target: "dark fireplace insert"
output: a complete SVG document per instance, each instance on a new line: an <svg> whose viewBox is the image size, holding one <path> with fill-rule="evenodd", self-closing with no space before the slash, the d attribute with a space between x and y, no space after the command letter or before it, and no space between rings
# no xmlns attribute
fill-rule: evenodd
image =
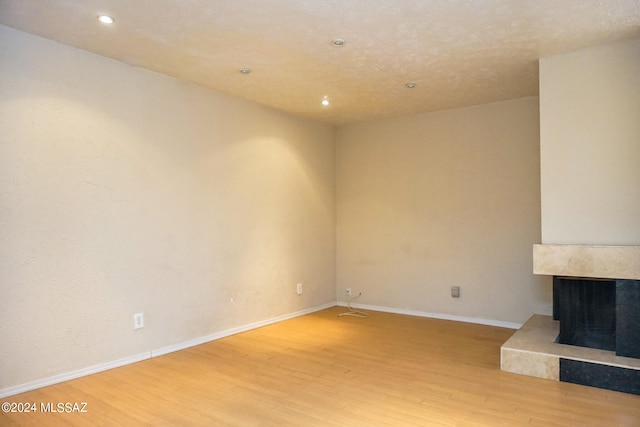
<svg viewBox="0 0 640 427"><path fill-rule="evenodd" d="M625 280L569 277L553 276L553 317L560 322L560 331L557 343L614 351L618 356L640 358L640 280Z"/></svg>

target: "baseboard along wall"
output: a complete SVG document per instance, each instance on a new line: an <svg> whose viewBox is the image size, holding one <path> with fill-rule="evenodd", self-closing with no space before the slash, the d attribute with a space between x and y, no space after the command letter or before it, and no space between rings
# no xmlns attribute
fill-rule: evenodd
<svg viewBox="0 0 640 427"><path fill-rule="evenodd" d="M209 335L197 338L173 345L164 347L113 361L100 364L61 374L6 388L0 389L0 398L7 397L89 375L123 366L195 346L247 331L301 316L336 306L336 301L288 314L253 323L239 327L233 328Z"/></svg>
<svg viewBox="0 0 640 427"><path fill-rule="evenodd" d="M226 330L173 345L168 346L109 362L100 364L7 388L0 389L0 398L7 397L70 380L145 360L213 341L226 337L315 312L336 306L348 307L346 302L338 301L329 303L277 317ZM406 315L431 318L500 327L512 329L518 329L523 325L518 323L479 318L402 309L389 307L358 304L351 304L351 306L358 309Z"/></svg>
<svg viewBox="0 0 640 427"><path fill-rule="evenodd" d="M358 309L376 311L413 316L455 321L467 323L471 323L505 328L518 330L522 325L522 323L511 322L489 319L463 316L429 312L381 306L377 306L362 304L357 304L351 303L350 306ZM339 301L336 305L344 307L348 307L347 302Z"/></svg>

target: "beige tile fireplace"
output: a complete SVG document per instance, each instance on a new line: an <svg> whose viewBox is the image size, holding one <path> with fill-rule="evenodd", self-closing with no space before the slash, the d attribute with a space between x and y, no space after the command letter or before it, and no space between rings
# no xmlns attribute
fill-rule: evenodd
<svg viewBox="0 0 640 427"><path fill-rule="evenodd" d="M560 358L637 370L640 370L640 359L621 357L610 351L560 344L554 342L559 332L559 322L547 315L534 315L501 347L501 370L510 372L559 381ZM640 246L559 245L537 244L533 249L534 273L544 275L578 277L640 280Z"/></svg>
<svg viewBox="0 0 640 427"><path fill-rule="evenodd" d="M640 280L640 246L614 246L592 245L570 245L536 244L533 248L533 274L557 276L568 276L594 278L629 279Z"/></svg>
<svg viewBox="0 0 640 427"><path fill-rule="evenodd" d="M616 356L619 335L626 344L629 334L636 342L640 337L632 324L638 311L633 304L639 305L640 253L640 170L637 166L640 154L638 142L640 131L638 124L640 85L640 39L629 43L618 43L544 57L539 60L540 84L540 146L541 244L533 246L533 270L535 274L553 276L556 318L565 316L561 306L569 311L574 310L574 305L561 303L571 291L586 283L584 295L592 305L594 318L610 308L611 297L604 288L598 289L594 282L602 282L615 287L613 315L616 329L601 328L601 333L615 340L616 352L556 343L561 327L551 316L535 315L503 345L501 364L505 371L564 381L580 369L594 368L589 374L597 380L607 376L621 380L632 379L631 393L640 394L640 359ZM632 318L618 334L618 305L622 306L625 318ZM565 317L562 323L565 333L576 321ZM578 296L575 311L582 315L583 301ZM586 296L590 292L599 296Z"/></svg>

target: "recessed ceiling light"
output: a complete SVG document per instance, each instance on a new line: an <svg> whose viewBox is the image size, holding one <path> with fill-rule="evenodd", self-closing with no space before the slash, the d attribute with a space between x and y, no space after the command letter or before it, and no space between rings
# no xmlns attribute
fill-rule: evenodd
<svg viewBox="0 0 640 427"><path fill-rule="evenodd" d="M406 83L405 86L406 87L410 89L412 89L416 87L417 85L416 83L408 82L410 83Z"/></svg>
<svg viewBox="0 0 640 427"><path fill-rule="evenodd" d="M97 18L101 23L107 24L111 24L115 21L113 17L106 15L98 15Z"/></svg>
<svg viewBox="0 0 640 427"><path fill-rule="evenodd" d="M251 68L245 67L244 67L240 69L240 72L243 74L248 74L252 72Z"/></svg>
<svg viewBox="0 0 640 427"><path fill-rule="evenodd" d="M337 39L333 39L331 42L332 45L338 47L342 46L345 44L345 40L343 39L335 38Z"/></svg>
<svg viewBox="0 0 640 427"><path fill-rule="evenodd" d="M321 102L322 105L324 106L328 106L330 103L330 101L325 97Z"/></svg>

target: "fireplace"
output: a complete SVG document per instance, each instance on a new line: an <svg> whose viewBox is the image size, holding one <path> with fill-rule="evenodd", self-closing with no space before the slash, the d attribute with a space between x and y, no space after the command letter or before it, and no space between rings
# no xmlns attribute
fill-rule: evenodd
<svg viewBox="0 0 640 427"><path fill-rule="evenodd" d="M505 371L555 380L603 388L640 395L640 246L564 245L543 245L533 245L534 274L553 276L553 316L534 314L501 348L501 369Z"/></svg>

